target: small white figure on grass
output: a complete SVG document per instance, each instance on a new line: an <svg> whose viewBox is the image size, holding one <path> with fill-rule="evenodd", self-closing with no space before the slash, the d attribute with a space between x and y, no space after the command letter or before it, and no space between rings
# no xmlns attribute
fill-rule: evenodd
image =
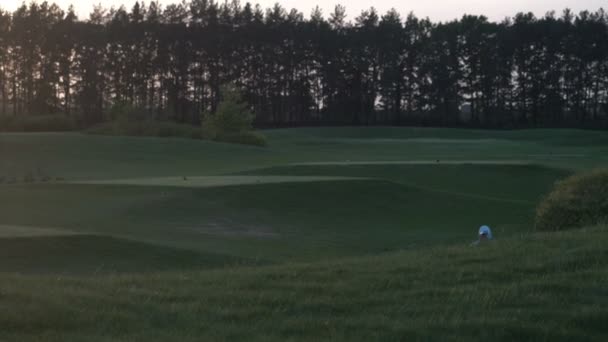
<svg viewBox="0 0 608 342"><path fill-rule="evenodd" d="M478 238L479 239L472 243L472 245L478 245L481 243L493 240L493 236L491 230L489 226L484 225L479 228Z"/></svg>

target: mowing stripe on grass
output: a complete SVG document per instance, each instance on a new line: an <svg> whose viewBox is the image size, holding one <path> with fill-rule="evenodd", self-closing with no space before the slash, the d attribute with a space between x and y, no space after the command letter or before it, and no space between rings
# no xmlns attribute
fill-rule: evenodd
<svg viewBox="0 0 608 342"><path fill-rule="evenodd" d="M16 225L4 225L0 224L0 238L30 237L45 236L63 236L80 235L80 233L67 230L52 228L47 228L35 227Z"/></svg>
<svg viewBox="0 0 608 342"><path fill-rule="evenodd" d="M78 181L70 182L72 184L105 185L122 185L145 186L186 187L191 188L203 188L242 185L288 183L321 182L326 181L343 181L367 179L368 178L350 177L312 176L201 176L197 177L174 177L152 178L140 178L128 179L106 180Z"/></svg>
<svg viewBox="0 0 608 342"><path fill-rule="evenodd" d="M531 165L531 162L523 160L407 160L403 161L340 161L318 162L312 162L294 163L288 165L290 166L337 166L344 165L342 166L355 165Z"/></svg>
<svg viewBox="0 0 608 342"><path fill-rule="evenodd" d="M584 154L532 154L528 156L530 157L539 158L584 158L588 156Z"/></svg>
<svg viewBox="0 0 608 342"><path fill-rule="evenodd" d="M325 140L339 140L344 142L355 143L408 143L431 144L497 144L495 143L513 144L513 141L497 139L461 139L439 138L427 137L429 138L409 138L403 137L405 138L329 138Z"/></svg>

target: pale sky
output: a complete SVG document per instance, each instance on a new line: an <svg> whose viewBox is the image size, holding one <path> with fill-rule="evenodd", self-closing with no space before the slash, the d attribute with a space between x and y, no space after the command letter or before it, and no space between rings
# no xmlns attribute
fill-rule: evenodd
<svg viewBox="0 0 608 342"><path fill-rule="evenodd" d="M547 12L553 10L559 13L565 8L569 8L576 12L583 10L595 11L603 6L608 11L608 2L604 0L374 0L276 0L258 0L251 3L260 3L264 8L270 7L277 2L287 9L296 8L308 16L313 8L318 5L322 8L326 17L333 9L336 4L342 4L346 6L348 14L348 20L352 20L363 10L373 6L383 13L392 8L397 9L403 16L412 11L419 17L428 17L435 21L443 21L458 18L465 14L482 14L487 16L492 20L499 21L508 16L512 16L519 11L532 12L541 17ZM80 18L87 18L94 4L102 4L106 7L125 5L129 10L137 0L55 0L63 9L67 8L69 4L74 4ZM21 4L24 0L0 0L0 8L7 10L13 10ZM159 0L162 5L180 2L182 0ZM244 4L247 0L240 0Z"/></svg>

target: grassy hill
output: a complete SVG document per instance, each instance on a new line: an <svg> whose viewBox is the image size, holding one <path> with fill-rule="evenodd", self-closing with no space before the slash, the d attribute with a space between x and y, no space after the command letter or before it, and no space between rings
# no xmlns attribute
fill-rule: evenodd
<svg viewBox="0 0 608 342"><path fill-rule="evenodd" d="M491 224L499 235L506 236L530 230L536 199L549 189L554 180L564 175L563 171L531 167L509 168L446 166L430 171L428 167L410 167L312 168L296 168L261 170L260 174L279 172L283 174L343 174L370 178L362 180L227 186L204 188L192 187L100 185L51 184L6 186L0 194L3 204L0 211L4 224L60 227L69 231L90 234L104 234L168 246L256 259L275 259L308 260L344 255L355 255L386 251L416 245L470 240L475 237L475 228L481 224ZM514 178L505 178L506 172L513 172Z"/></svg>
<svg viewBox="0 0 608 342"><path fill-rule="evenodd" d="M367 341L371 340L446 341L604 341L608 336L605 322L608 317L608 257L605 246L608 242L606 227L555 234L536 234L496 241L476 248L461 244L437 248L425 248L366 257L260 267L237 267L214 271L165 272L148 274L86 277L61 277L5 275L0 278L1 299L0 306L0 339L24 341L164 341L168 340L195 341L205 340L224 341L245 340L252 341Z"/></svg>
<svg viewBox="0 0 608 342"><path fill-rule="evenodd" d="M198 175L218 175L293 163L329 161L360 160L364 161L419 160L527 160L537 163L566 168L583 168L608 164L608 136L603 132L567 130L485 131L479 130L375 127L371 128L316 128L273 130L265 131L269 139L270 147L264 148L182 139L166 138L114 137L85 135L76 133L0 133L0 176L22 176L26 173L41 173L68 179L101 179Z"/></svg>
<svg viewBox="0 0 608 342"><path fill-rule="evenodd" d="M603 340L604 301L606 276L605 227L545 236L532 233L535 205L556 181L579 170L608 165L608 133L571 130L496 131L377 127L373 128L315 128L268 130L269 147L260 148L192 140L93 136L72 133L0 134L0 340L37 341L94 340L350 340ZM499 241L479 248L468 247L480 225L490 224Z"/></svg>
<svg viewBox="0 0 608 342"><path fill-rule="evenodd" d="M195 270L219 268L230 266L251 264L251 262L223 255L197 253L192 251L152 245L105 236L75 235L60 235L46 236L14 237L0 239L0 270L5 273L12 273L30 275L83 275L88 276L112 274L145 273L160 271Z"/></svg>
<svg viewBox="0 0 608 342"><path fill-rule="evenodd" d="M503 237L530 230L535 203L550 187L552 183L577 169L606 164L606 133L570 130L551 130L502 132L448 129L386 128L317 128L268 131L270 147L262 148L175 139L88 136L75 133L0 134L0 179L4 178L0 195L0 224L31 227L54 227L77 233L106 235L175 248L268 261L321 259L329 257L375 253L409 246L469 240L479 224L491 224ZM274 182L299 176L304 183ZM261 178L243 184L243 176ZM321 182L316 177L337 177ZM33 178L37 183L24 183L27 177ZM582 144L592 138L595 144ZM41 182L47 176L51 181Z"/></svg>

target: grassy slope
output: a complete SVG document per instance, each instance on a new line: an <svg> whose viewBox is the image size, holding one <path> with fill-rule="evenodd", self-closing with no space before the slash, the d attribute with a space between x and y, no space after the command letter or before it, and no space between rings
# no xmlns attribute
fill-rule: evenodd
<svg viewBox="0 0 608 342"><path fill-rule="evenodd" d="M606 229L516 238L530 229L535 200L556 180L574 170L608 164L608 134L600 132L545 130L505 132L395 128L334 128L267 131L271 146L266 149L175 139L98 137L75 134L0 134L0 176L46 175L73 180L118 179L138 177L196 176L235 174L306 176L349 176L374 178L366 181L289 184L267 184L200 189L151 186L48 184L0 185L0 226L48 227L95 236L0 238L0 340L36 341L95 340L301 340L592 340L606 340L606 258ZM291 163L330 161L440 160L527 160L535 165L455 165L287 166ZM482 248L466 247L480 222L492 224L500 240ZM252 267L232 266L261 259L274 262L275 266ZM39 234L38 228L25 231Z"/></svg>
<svg viewBox="0 0 608 342"><path fill-rule="evenodd" d="M27 173L40 173L69 180L78 179L104 179L193 175L218 175L274 166L290 163L345 160L371 160L470 159L522 159L548 165L569 168L583 168L608 164L608 135L603 132L592 132L572 130L536 130L507 132L446 129L385 128L315 128L266 131L271 145L267 148L261 148L214 143L194 140L92 136L74 133L0 134L0 176L22 176ZM420 137L448 139L443 143L428 143L407 139ZM459 144L449 139L467 139ZM487 139L471 143L470 139Z"/></svg>
<svg viewBox="0 0 608 342"><path fill-rule="evenodd" d="M104 234L172 247L185 248L200 252L279 261L286 259L309 260L344 255L368 254L415 245L452 241L467 241L478 224L490 224L503 236L529 230L535 202L555 180L568 174L560 169L605 164L606 133L562 130L502 132L400 128L321 128L267 131L271 144L267 149L175 139L104 137L75 134L0 134L0 176L31 172L63 177L67 180L116 179L138 177L227 174L352 176L374 178L370 181L293 184L269 184L204 189L58 184L0 185L0 224L48 226L91 234ZM428 165L314 166L286 167L290 163L350 160L421 160L484 160L510 159L526 160L546 166L496 165ZM581 145L591 139L597 144ZM423 143L415 138L431 139Z"/></svg>
<svg viewBox="0 0 608 342"><path fill-rule="evenodd" d="M201 141L169 138L144 138L93 136L74 133L67 134L51 133L41 134L0 134L0 153L3 157L0 163L0 175L20 177L27 173L40 174L63 178L67 180L94 179L104 179L193 175L210 175L239 170L249 163L267 165L276 157L273 151L252 147L213 143Z"/></svg>
<svg viewBox="0 0 608 342"><path fill-rule="evenodd" d="M245 172L245 174L262 175L324 176L334 176L372 178L387 180L397 184L428 191L450 195L491 200L501 202L537 203L540 194L546 193L552 185L555 179L566 177L570 172L566 170L556 169L535 165L444 165L440 163L432 165L357 165L335 166L328 165L314 166L283 166Z"/></svg>
<svg viewBox="0 0 608 342"><path fill-rule="evenodd" d="M0 239L0 271L11 273L59 275L92 275L122 273L145 273L155 271L205 269L217 268L242 264L247 261L222 255L194 253L195 252L145 244L133 241L123 240L105 236L96 236L77 235L73 236L46 236L7 238Z"/></svg>
<svg viewBox="0 0 608 342"><path fill-rule="evenodd" d="M406 139L429 138L454 139L462 140L473 139L507 140L525 142L538 142L548 144L570 146L575 145L608 144L608 135L602 131L587 131L572 129L539 129L517 130L495 130L461 129L430 128L418 127L319 127L317 128L300 128L284 130L277 130L267 131L270 137L281 137L285 139L298 139L302 137L310 137L332 139L341 139L345 138L358 139Z"/></svg>
<svg viewBox="0 0 608 342"><path fill-rule="evenodd" d="M605 341L608 335L605 323L608 318L608 255L605 247L608 242L606 227L587 230L500 240L477 248L459 245L449 247L413 250L370 257L278 266L228 269L219 271L158 273L141 275L83 278L4 275L0 280L0 340L39 341L164 341L169 340L192 341L208 340L219 341L324 341L416 340L467 341Z"/></svg>
<svg viewBox="0 0 608 342"><path fill-rule="evenodd" d="M390 178L389 172L383 176L378 169L372 169L381 180L274 184L197 189L168 188L162 187L63 185L5 186L0 194L2 219L5 224L60 227L77 232L105 234L200 251L263 259L312 259L377 252L415 245L468 240L474 236L475 228L482 223L491 224L499 235L509 235L529 229L537 196L559 176L560 172L518 170L521 182L507 182L492 193L483 188L489 184L501 184L501 172L480 172L487 179L469 190L467 181L443 190L440 183L449 181L448 175L437 185L417 169L412 170L409 182L418 184L414 187L385 180L381 177ZM530 184L525 177L529 172L539 184Z"/></svg>

